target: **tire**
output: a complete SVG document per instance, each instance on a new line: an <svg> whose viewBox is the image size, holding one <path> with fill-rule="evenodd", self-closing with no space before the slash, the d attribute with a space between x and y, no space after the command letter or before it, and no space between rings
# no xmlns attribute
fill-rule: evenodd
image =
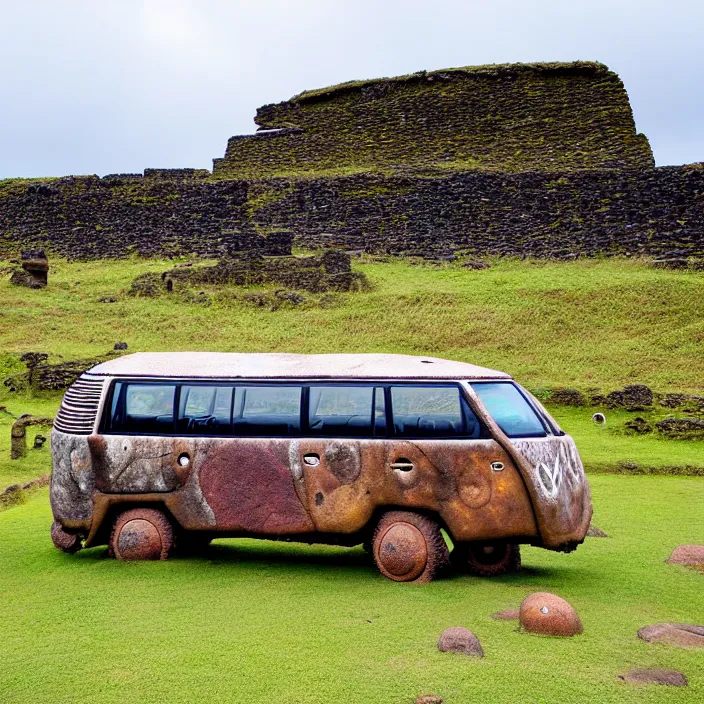
<svg viewBox="0 0 704 704"><path fill-rule="evenodd" d="M438 523L430 518L416 513L404 511L392 511L383 515L376 528L372 543L372 551L375 563L380 573L392 581L403 582L431 582L449 562L449 553Z"/></svg>
<svg viewBox="0 0 704 704"><path fill-rule="evenodd" d="M458 543L453 550L451 558L453 565L457 570L485 577L496 576L513 572L519 571L521 567L520 545L503 541L484 541L482 542Z"/></svg>
<svg viewBox="0 0 704 704"><path fill-rule="evenodd" d="M149 508L138 508L125 511L118 515L114 523L109 542L109 552L111 556L121 560L163 560L168 558L174 548L174 530L170 521L162 511Z"/></svg>

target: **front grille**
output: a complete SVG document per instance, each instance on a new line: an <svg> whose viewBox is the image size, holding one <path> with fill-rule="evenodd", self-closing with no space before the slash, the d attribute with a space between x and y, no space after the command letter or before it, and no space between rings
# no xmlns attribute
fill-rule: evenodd
<svg viewBox="0 0 704 704"><path fill-rule="evenodd" d="M104 380L100 378L93 379L83 375L66 391L53 425L55 429L65 433L81 435L91 434L93 430L101 396Z"/></svg>

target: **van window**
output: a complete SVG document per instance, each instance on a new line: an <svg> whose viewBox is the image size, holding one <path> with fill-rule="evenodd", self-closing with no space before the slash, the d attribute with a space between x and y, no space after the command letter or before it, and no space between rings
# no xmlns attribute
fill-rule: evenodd
<svg viewBox="0 0 704 704"><path fill-rule="evenodd" d="M372 426L374 388L356 385L336 385L334 386L311 386L309 394L309 430L312 435L351 437L369 437L373 435Z"/></svg>
<svg viewBox="0 0 704 704"><path fill-rule="evenodd" d="M521 393L512 383L472 383L471 385L490 414L506 435L510 437L542 437L546 435L545 428L535 412Z"/></svg>
<svg viewBox="0 0 704 704"><path fill-rule="evenodd" d="M223 435L231 433L231 415L233 388L228 386L182 385L180 391L179 413L177 426L179 434L212 435Z"/></svg>
<svg viewBox="0 0 704 704"><path fill-rule="evenodd" d="M129 383L117 382L113 391L112 410L109 426L109 430L113 432L155 434L172 434L174 430L173 408L176 386L163 384Z"/></svg>
<svg viewBox="0 0 704 704"><path fill-rule="evenodd" d="M478 420L462 400L458 386L391 386L391 403L393 412L394 434L398 437L479 437L481 430Z"/></svg>
<svg viewBox="0 0 704 704"><path fill-rule="evenodd" d="M235 435L262 436L283 436L300 434L301 424L301 407L302 387L297 386L280 385L276 386L261 386L237 387L234 404L233 421L233 431Z"/></svg>

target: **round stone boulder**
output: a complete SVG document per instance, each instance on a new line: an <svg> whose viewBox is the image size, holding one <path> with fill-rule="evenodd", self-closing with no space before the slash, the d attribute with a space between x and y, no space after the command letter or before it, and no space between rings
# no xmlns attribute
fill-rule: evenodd
<svg viewBox="0 0 704 704"><path fill-rule="evenodd" d="M697 567L704 567L704 545L681 545L676 547L667 561L669 563Z"/></svg>
<svg viewBox="0 0 704 704"><path fill-rule="evenodd" d="M468 656L480 657L484 657L484 652L479 640L472 632L465 628L461 627L452 627L445 630L441 635L438 642L438 649L442 652L454 652L461 653Z"/></svg>
<svg viewBox="0 0 704 704"><path fill-rule="evenodd" d="M418 697L416 700L415 704L443 704L443 700L440 696L432 694L426 694Z"/></svg>
<svg viewBox="0 0 704 704"><path fill-rule="evenodd" d="M704 626L675 623L659 623L641 628L638 632L638 638L649 643L662 643L679 647L704 648Z"/></svg>
<svg viewBox="0 0 704 704"><path fill-rule="evenodd" d="M675 670L655 668L637 668L619 676L620 679L629 684L655 684L671 686L683 687L688 685L688 681L685 675Z"/></svg>
<svg viewBox="0 0 704 704"><path fill-rule="evenodd" d="M519 608L519 619L521 627L529 633L552 636L570 637L583 632L583 625L575 609L565 600L553 594L545 592L537 592L526 597Z"/></svg>

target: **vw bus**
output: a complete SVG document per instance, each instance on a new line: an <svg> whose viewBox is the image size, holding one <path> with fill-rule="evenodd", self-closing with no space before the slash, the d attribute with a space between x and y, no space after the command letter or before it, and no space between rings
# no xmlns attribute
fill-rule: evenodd
<svg viewBox="0 0 704 704"><path fill-rule="evenodd" d="M54 424L51 441L53 464L50 493L53 515L52 538L57 548L69 552L107 543L110 554L122 560L165 559L176 549L197 551L217 537L246 537L367 547L382 575L394 581L428 582L449 563L483 576L518 568L520 543L569 552L583 541L591 519L590 492L576 446L532 395L518 385L508 374L464 363L436 358L386 354L342 354L318 355L209 353L132 353L91 368L67 390ZM455 547L450 556L443 529Z"/></svg>

